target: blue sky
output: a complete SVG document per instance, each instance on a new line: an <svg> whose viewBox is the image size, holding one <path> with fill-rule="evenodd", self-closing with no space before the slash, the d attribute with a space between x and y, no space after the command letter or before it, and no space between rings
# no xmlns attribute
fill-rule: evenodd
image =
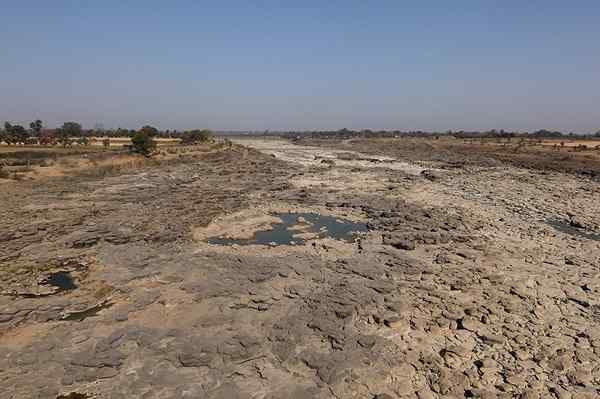
<svg viewBox="0 0 600 399"><path fill-rule="evenodd" d="M88 127L101 122L107 127L138 127L149 122L161 128L266 129L316 129L359 128L412 130L499 129L531 130L541 128L586 132L600 130L600 1L429 1L415 2L393 1L228 1L214 2L192 1L0 1L0 120L23 122L40 117L51 126L73 119Z"/></svg>

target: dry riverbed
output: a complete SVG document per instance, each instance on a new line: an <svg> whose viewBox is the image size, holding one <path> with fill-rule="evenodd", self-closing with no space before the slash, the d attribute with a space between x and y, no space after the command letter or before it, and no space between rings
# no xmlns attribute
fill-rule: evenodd
<svg viewBox="0 0 600 399"><path fill-rule="evenodd" d="M523 168L500 162L490 165L445 163L441 160L397 158L378 149L378 144L310 146L275 140L244 139L230 148L224 147L182 163L147 167L104 178L90 175L6 183L0 189L0 388L6 398L452 398L597 398L600 394L600 183L585 176ZM352 226L361 231L349 235Z"/></svg>

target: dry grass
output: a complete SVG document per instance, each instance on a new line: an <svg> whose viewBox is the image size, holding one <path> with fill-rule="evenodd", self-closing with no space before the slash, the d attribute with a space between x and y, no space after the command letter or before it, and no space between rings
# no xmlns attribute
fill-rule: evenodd
<svg viewBox="0 0 600 399"><path fill-rule="evenodd" d="M131 139L128 137L117 137L113 138L107 137L90 137L90 146L97 147L103 147L103 140L108 139L110 140L110 147L121 147L131 144ZM164 146L176 145L180 143L181 140L178 138L156 138L155 141L159 147Z"/></svg>
<svg viewBox="0 0 600 399"><path fill-rule="evenodd" d="M17 180L38 180L65 176L104 177L119 174L138 169L189 161L200 158L204 154L227 148L223 143L206 143L197 145L184 146L164 145L153 157L149 158L120 151L96 149L91 151L80 151L91 147L71 148L47 148L37 153L38 157L34 160L21 160L12 158L0 160L5 167L0 177L4 183L6 179ZM12 150L17 149L17 154L21 148L11 147Z"/></svg>

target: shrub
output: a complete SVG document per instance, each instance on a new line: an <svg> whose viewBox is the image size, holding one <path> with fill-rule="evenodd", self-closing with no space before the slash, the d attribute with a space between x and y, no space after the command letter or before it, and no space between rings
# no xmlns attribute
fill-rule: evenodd
<svg viewBox="0 0 600 399"><path fill-rule="evenodd" d="M157 146L155 142L147 130L143 128L143 129L135 133L131 139L132 143L132 151L143 155L149 157Z"/></svg>
<svg viewBox="0 0 600 399"><path fill-rule="evenodd" d="M158 129L152 126L146 125L141 128L139 132L140 132L150 137L151 138L158 136L159 132Z"/></svg>
<svg viewBox="0 0 600 399"><path fill-rule="evenodd" d="M195 130L187 131L182 135L181 143L187 145L199 143L206 142L210 141L212 137L212 132L207 129L201 130L197 129Z"/></svg>

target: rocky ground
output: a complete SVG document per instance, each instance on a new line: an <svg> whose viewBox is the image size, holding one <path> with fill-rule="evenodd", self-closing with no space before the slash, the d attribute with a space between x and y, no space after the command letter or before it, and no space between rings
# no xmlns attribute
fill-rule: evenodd
<svg viewBox="0 0 600 399"><path fill-rule="evenodd" d="M377 143L339 144L331 148L295 145L279 140L243 140L244 147L223 148L182 163L147 168L104 178L85 176L3 184L0 195L0 388L6 398L499 398L597 398L600 394L600 184L586 176L519 167L504 162L458 164L425 158L421 161L380 155ZM320 238L295 246L222 246L205 243L208 236L260 229L271 213L292 211L319 213L367 223L370 230L353 243ZM52 284L58 277L67 275L73 284Z"/></svg>

